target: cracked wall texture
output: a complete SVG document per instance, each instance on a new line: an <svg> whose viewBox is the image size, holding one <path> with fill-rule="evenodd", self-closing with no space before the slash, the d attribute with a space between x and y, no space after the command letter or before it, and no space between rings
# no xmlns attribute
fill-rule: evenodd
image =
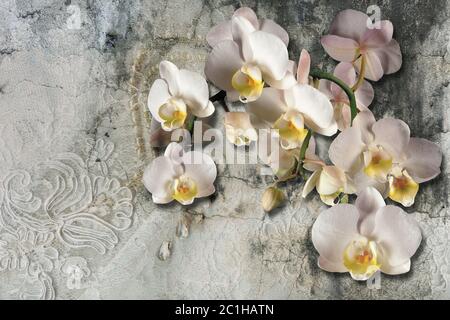
<svg viewBox="0 0 450 320"><path fill-rule="evenodd" d="M153 0L126 1L122 0L1 0L0 12L0 298L127 298L163 298L348 299L352 298L375 299L386 298L429 299L450 298L450 235L448 181L450 78L450 2L443 0L392 1L308 0L287 1ZM156 77L159 60L169 59L179 66L202 72L209 49L204 37L212 26L230 17L235 8L245 5L254 9L259 16L274 19L290 33L289 54L296 61L302 48L309 50L315 65L322 63L330 71L334 64L321 48L319 40L339 11L348 8L364 11L373 3L380 5L382 18L392 20L403 54L403 69L374 84L375 100L371 108L377 117L392 116L400 118L410 125L413 136L420 136L440 144L444 154L442 173L438 178L422 186L414 206L406 210L419 220L425 238L412 263L412 271L402 276L382 276L381 290L372 290L344 275L325 273L316 266L317 255L310 240L311 225L323 207L316 195L301 199L301 183L286 185L289 203L273 215L267 216L260 207L261 194L272 179L259 175L259 166L218 166L217 193L186 208L175 204L156 206L140 182L141 171L159 152L148 147L149 119L145 104L150 85ZM157 258L161 244L171 241L171 255L164 261ZM73 14L80 13L80 27L73 28ZM218 110L214 120L220 126L222 111Z"/></svg>

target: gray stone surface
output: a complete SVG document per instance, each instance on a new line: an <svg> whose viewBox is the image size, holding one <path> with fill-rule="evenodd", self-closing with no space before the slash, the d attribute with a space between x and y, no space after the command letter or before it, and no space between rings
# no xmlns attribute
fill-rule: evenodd
<svg viewBox="0 0 450 320"><path fill-rule="evenodd" d="M156 76L159 60L168 59L182 67L202 71L208 51L205 36L211 26L229 17L240 4L252 7L260 17L271 17L288 30L291 38L289 49L291 58L296 60L302 47L311 51L314 64L322 63L331 70L334 63L325 54L319 42L336 13L349 7L364 11L374 1L246 1L148 0L130 1L108 0L1 0L0 10L0 298L249 298L268 299L427 298L450 298L450 252L448 244L450 237L448 178L450 79L450 4L447 0L377 1L383 18L391 20L404 57L402 70L373 85L377 96L371 108L377 117L392 116L401 118L409 124L413 135L427 138L439 144L444 152L443 172L437 179L422 186L415 205L407 211L419 219L425 238L413 261L411 273L395 277L383 276L381 290L371 290L347 276L325 273L316 266L317 255L310 240L311 226L323 206L316 195L301 199L302 184L298 182L286 186L290 201L283 209L268 217L260 207L260 195L272 179L259 176L259 166L219 166L216 194L187 208L174 204L163 206L154 205L140 182L142 170L159 152L150 148L148 141L149 124L145 104L149 87ZM172 253L164 261L158 258L162 243L167 247L169 241ZM76 13L79 8L81 25L77 28ZM190 233L182 232L176 231L187 225ZM221 110L215 117L220 124Z"/></svg>

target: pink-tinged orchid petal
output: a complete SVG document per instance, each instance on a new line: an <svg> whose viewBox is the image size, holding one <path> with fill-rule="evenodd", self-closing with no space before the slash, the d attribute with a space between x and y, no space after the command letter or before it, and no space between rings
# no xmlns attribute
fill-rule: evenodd
<svg viewBox="0 0 450 320"><path fill-rule="evenodd" d="M244 57L246 62L252 64L257 65L263 73L263 79L265 74L266 75L275 80L281 80L286 74L289 64L288 52L284 43L277 37L268 33L260 31L255 31L247 36L243 41L242 48Z"/></svg>
<svg viewBox="0 0 450 320"><path fill-rule="evenodd" d="M333 107L327 97L323 93L311 86L307 85L298 84L285 92L285 99L289 107L294 108L303 114L306 126L316 129L324 129L324 130L332 127L337 130L337 126L335 126ZM332 132L328 131L328 135L333 135L336 131Z"/></svg>
<svg viewBox="0 0 450 320"><path fill-rule="evenodd" d="M384 180L376 181L378 180L372 178L367 175L362 171L359 171L353 175L352 176L352 182L356 190L356 194L358 194L358 195L368 187L372 187L374 188L380 193L383 198L387 198L389 191L389 183L387 179L383 181Z"/></svg>
<svg viewBox="0 0 450 320"><path fill-rule="evenodd" d="M164 157L166 157L170 159L174 164L178 165L182 164L183 160L184 150L182 144L174 142L172 142L167 146L165 151L164 153ZM176 171L178 170L173 170Z"/></svg>
<svg viewBox="0 0 450 320"><path fill-rule="evenodd" d="M349 105L345 103L334 103L334 117L335 117L338 128L338 130L343 131L348 128L350 127L351 119L351 110Z"/></svg>
<svg viewBox="0 0 450 320"><path fill-rule="evenodd" d="M206 36L206 40L211 47L215 46L222 41L229 40L233 40L233 38L231 30L231 21L223 21L211 29Z"/></svg>
<svg viewBox="0 0 450 320"><path fill-rule="evenodd" d="M384 73L384 71L380 60L378 56L374 50L370 49L364 54L365 60L365 72L364 77L372 81L377 81L381 79ZM356 61L355 62L355 66L357 69L359 73L361 69L361 61L362 57L361 57Z"/></svg>
<svg viewBox="0 0 450 320"><path fill-rule="evenodd" d="M332 23L330 29L329 33L335 35L343 37L352 39L356 41L360 41L367 30L367 25L370 18L362 12L350 9L348 9L338 13Z"/></svg>
<svg viewBox="0 0 450 320"><path fill-rule="evenodd" d="M262 121L272 124L281 117L282 114L286 112L287 108L285 102L283 98L283 91L277 89L271 88L264 88L260 97L258 100L251 102L247 103L248 112L252 114Z"/></svg>
<svg viewBox="0 0 450 320"><path fill-rule="evenodd" d="M388 45L378 48L372 50L377 56L381 64L385 74L391 74L397 72L401 68L402 62L402 54L398 42L393 38Z"/></svg>
<svg viewBox="0 0 450 320"><path fill-rule="evenodd" d="M398 207L390 205L380 209L377 213L375 220L375 225L372 236L373 236L377 243L382 248L383 254L382 253L383 259L387 265L394 266L398 266L406 263L414 254L417 250L421 242L422 238L421 231L417 222L400 208Z"/></svg>
<svg viewBox="0 0 450 320"><path fill-rule="evenodd" d="M323 166L321 174L316 186L317 192L321 195L331 195L336 193L340 191L346 183L346 177L344 172L339 168L335 166Z"/></svg>
<svg viewBox="0 0 450 320"><path fill-rule="evenodd" d="M339 273L344 273L348 272L347 268L344 266L343 262L333 262L329 261L323 257L321 255L318 259L318 266L323 270L328 272Z"/></svg>
<svg viewBox="0 0 450 320"><path fill-rule="evenodd" d="M368 29L364 34L360 42L366 47L371 48L376 48L384 46L388 44L392 40L393 32L393 25L389 20L380 21L380 28Z"/></svg>
<svg viewBox="0 0 450 320"><path fill-rule="evenodd" d="M361 216L359 224L359 232L364 236L369 237L373 231L375 224L375 220L376 214L380 208L386 206L385 202L379 191L372 187L366 187L358 196L355 202L355 206L356 206Z"/></svg>
<svg viewBox="0 0 450 320"><path fill-rule="evenodd" d="M200 74L187 70L181 69L178 76L180 82L179 91L179 95L185 102L193 114L199 117L205 117L209 116L214 112L214 108L209 100L209 89L206 81Z"/></svg>
<svg viewBox="0 0 450 320"><path fill-rule="evenodd" d="M171 202L173 199L168 186L171 182L176 177L176 173L174 169L174 165L168 157L163 156L157 158L145 169L143 177L143 181L144 185L148 191L152 194L153 202L162 204Z"/></svg>
<svg viewBox="0 0 450 320"><path fill-rule="evenodd" d="M365 146L363 142L361 137L361 133L358 129L354 127L350 127L339 134L334 140L331 144L329 150L329 157L333 164L347 172L350 172L356 168L360 163L361 159L361 155Z"/></svg>
<svg viewBox="0 0 450 320"><path fill-rule="evenodd" d="M197 193L196 198L209 196L215 192L214 182L217 176L217 171L216 166L214 162L211 157L206 154L199 152L195 151L191 151L184 154L182 158L185 170L184 176L191 178L195 182L197 186Z"/></svg>
<svg viewBox="0 0 450 320"><path fill-rule="evenodd" d="M321 256L328 261L335 263L343 263L343 254L347 246L351 241L359 238L358 229L357 227L360 215L355 206L346 204L339 204L326 210L319 215L312 228L312 241L314 246Z"/></svg>
<svg viewBox="0 0 450 320"><path fill-rule="evenodd" d="M260 29L260 24L256 15L256 14L251 8L247 7L242 7L240 8L239 8L234 12L233 17L242 17L246 19L252 24L253 28L257 30Z"/></svg>
<svg viewBox="0 0 450 320"><path fill-rule="evenodd" d="M374 96L374 90L372 86L369 82L364 80L360 87L355 91L355 96L357 104L358 109L362 111L363 110L369 107L372 102L373 102Z"/></svg>
<svg viewBox="0 0 450 320"><path fill-rule="evenodd" d="M407 124L401 120L392 118L387 118L377 121L372 127L372 131L374 134L374 142L382 147L396 159L400 159L408 146L410 139L410 130Z"/></svg>
<svg viewBox="0 0 450 320"><path fill-rule="evenodd" d="M150 90L148 98L148 107L151 114L153 118L160 122L164 122L164 120L160 117L159 112L160 107L166 103L171 97L167 83L163 79L158 79L154 81L154 82Z"/></svg>
<svg viewBox="0 0 450 320"><path fill-rule="evenodd" d="M321 170L316 170L318 171L314 171L305 183L302 193L302 197L304 198L315 188L317 183L319 179L321 174Z"/></svg>
<svg viewBox="0 0 450 320"><path fill-rule="evenodd" d="M327 53L334 59L338 61L348 62L352 62L357 56L357 51L359 46L357 42L351 39L341 37L334 35L326 35L321 38L321 43Z"/></svg>
<svg viewBox="0 0 450 320"><path fill-rule="evenodd" d="M376 122L375 118L373 114L370 110L365 110L358 113L353 122L353 127L357 128L360 131L362 140L367 146L369 144L373 141L374 137L372 131L372 127L375 122Z"/></svg>
<svg viewBox="0 0 450 320"><path fill-rule="evenodd" d="M161 61L159 65L159 69L161 78L167 82L169 90L172 96L177 96L180 92L180 87L181 85L179 77L179 73L180 73L178 68L176 65L169 61Z"/></svg>
<svg viewBox="0 0 450 320"><path fill-rule="evenodd" d="M320 158L320 157L315 154L316 146L315 138L312 135L305 154L305 160L304 158L303 166L306 170L314 172L322 168L325 164Z"/></svg>
<svg viewBox="0 0 450 320"><path fill-rule="evenodd" d="M408 261L404 263L400 264L396 266L390 266L387 261L382 261L380 269L383 273L390 275L397 275L406 273L410 271L411 263L410 259L408 259Z"/></svg>
<svg viewBox="0 0 450 320"><path fill-rule="evenodd" d="M356 82L356 72L353 65L347 62L340 62L336 67L334 71L334 75L345 83L351 88ZM331 90L336 101L343 100L348 101L348 98L344 91L337 85L335 83L331 83Z"/></svg>
<svg viewBox="0 0 450 320"><path fill-rule="evenodd" d="M287 32L279 25L272 20L268 19L261 19L260 22L260 30L275 35L282 40L285 45L287 46L289 42L289 36Z"/></svg>
<svg viewBox="0 0 450 320"><path fill-rule="evenodd" d="M308 84L309 82L309 77L311 61L311 58L308 52L304 49L303 49L300 56L298 65L297 74L297 82L301 84Z"/></svg>
<svg viewBox="0 0 450 320"><path fill-rule="evenodd" d="M233 16L231 22L231 28L233 40L234 41L239 45L241 45L243 38L252 33L256 30L254 26L245 18L241 16Z"/></svg>
<svg viewBox="0 0 450 320"><path fill-rule="evenodd" d="M296 68L296 64L293 60L289 60L287 70L285 76L280 80L276 80L272 78L268 75L266 74L264 77L265 82L271 87L284 90L288 89L295 85L297 82L297 80L295 76Z"/></svg>
<svg viewBox="0 0 450 320"><path fill-rule="evenodd" d="M407 159L403 164L404 170L405 168L415 182L422 183L431 180L440 174L440 168L442 160L442 152L436 144L425 139L417 138L411 138L405 152Z"/></svg>
<svg viewBox="0 0 450 320"><path fill-rule="evenodd" d="M232 85L232 77L242 66L244 62L240 55L239 47L234 41L222 41L214 47L206 62L205 69L205 73L208 79L217 87L228 92L229 91L235 91Z"/></svg>

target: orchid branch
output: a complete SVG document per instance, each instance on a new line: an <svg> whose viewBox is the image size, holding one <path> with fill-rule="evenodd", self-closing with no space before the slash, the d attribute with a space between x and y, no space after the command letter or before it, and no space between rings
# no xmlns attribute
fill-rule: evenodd
<svg viewBox="0 0 450 320"><path fill-rule="evenodd" d="M304 140L300 149L299 159L296 171L296 175L302 173L303 169L303 165L306 154L307 149L309 145L310 139L312 135L312 130L310 129L307 134Z"/></svg>
<svg viewBox="0 0 450 320"><path fill-rule="evenodd" d="M323 79L331 81L338 85L347 95L350 103L351 115L351 123L352 125L353 121L356 116L358 112L356 103L356 99L353 90L343 82L343 81L336 77L332 74L322 71L322 70L315 69L310 71L310 75L314 78Z"/></svg>
<svg viewBox="0 0 450 320"><path fill-rule="evenodd" d="M361 86L364 80L365 73L366 67L366 59L365 55L362 55L361 58L361 63L360 70L357 81L351 89L354 92Z"/></svg>

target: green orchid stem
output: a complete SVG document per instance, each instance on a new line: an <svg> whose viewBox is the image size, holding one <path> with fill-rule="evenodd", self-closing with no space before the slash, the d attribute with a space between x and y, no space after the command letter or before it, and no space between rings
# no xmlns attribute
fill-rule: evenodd
<svg viewBox="0 0 450 320"><path fill-rule="evenodd" d="M194 127L195 122L197 119L197 117L196 116L192 116L188 123L186 124L186 128L190 133L192 136Z"/></svg>
<svg viewBox="0 0 450 320"><path fill-rule="evenodd" d="M309 145L310 140L312 135L312 130L308 130L308 132L303 142L300 150L299 159L296 171L296 175L297 175L303 172L303 165L306 154L307 149Z"/></svg>
<svg viewBox="0 0 450 320"><path fill-rule="evenodd" d="M322 70L315 69L310 71L310 75L314 78L323 79L328 80L333 82L337 85L345 92L348 97L350 103L351 115L351 125L358 112L357 106L356 103L356 99L354 93L350 87L346 85L343 81L336 77L332 74L322 71Z"/></svg>

